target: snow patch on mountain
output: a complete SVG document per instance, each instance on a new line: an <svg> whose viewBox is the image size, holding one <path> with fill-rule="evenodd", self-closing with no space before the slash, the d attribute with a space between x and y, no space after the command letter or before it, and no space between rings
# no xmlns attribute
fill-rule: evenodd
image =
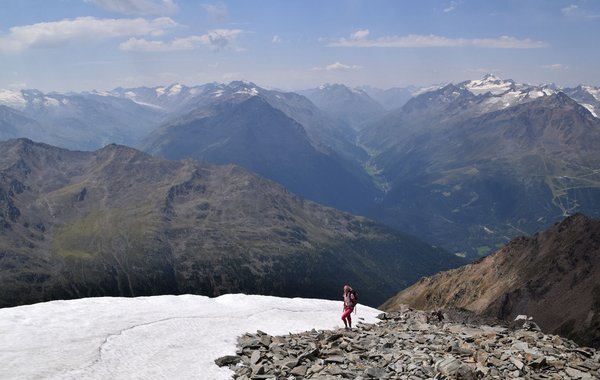
<svg viewBox="0 0 600 380"><path fill-rule="evenodd" d="M0 89L0 105L3 105L20 110L24 109L27 105L27 101L24 97L22 91L4 90Z"/></svg>
<svg viewBox="0 0 600 380"><path fill-rule="evenodd" d="M583 86L581 87L596 99L596 100L600 102L600 88L598 87L587 86Z"/></svg>
<svg viewBox="0 0 600 380"><path fill-rule="evenodd" d="M182 85L180 84L175 84L171 86L170 86L168 91L167 96L175 96L181 93L182 87Z"/></svg>
<svg viewBox="0 0 600 380"><path fill-rule="evenodd" d="M235 92L234 94L244 94L252 96L256 96L260 94L259 93L258 90L254 87L250 88L243 88Z"/></svg>
<svg viewBox="0 0 600 380"><path fill-rule="evenodd" d="M594 117L598 118L599 116L596 114L595 109L593 105L589 104L579 103L588 110Z"/></svg>
<svg viewBox="0 0 600 380"><path fill-rule="evenodd" d="M448 85L446 84L436 84L436 85L421 87L412 92L412 97L414 97L430 92L436 91L441 89Z"/></svg>

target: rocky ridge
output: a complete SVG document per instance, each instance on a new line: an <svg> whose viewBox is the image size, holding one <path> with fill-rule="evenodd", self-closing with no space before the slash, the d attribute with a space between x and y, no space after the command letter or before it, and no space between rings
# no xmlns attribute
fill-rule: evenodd
<svg viewBox="0 0 600 380"><path fill-rule="evenodd" d="M591 348L581 347L569 340L557 336L542 333L534 322L526 318L517 329L513 326L475 323L472 316L468 318L455 313L438 311L434 313L422 312L405 307L397 312L379 315L381 322L373 325L360 323L354 330L313 331L283 336L272 336L260 331L255 334L245 334L239 338L237 355L221 357L214 362L220 366L227 366L235 372L233 379L333 379L340 378L363 379L515 379L600 379L600 352Z"/></svg>
<svg viewBox="0 0 600 380"><path fill-rule="evenodd" d="M394 311L403 304L421 310L433 310L451 308L466 309L476 314L511 321L515 315L524 314L532 316L544 332L565 336L581 345L600 348L600 221L581 214L575 214L550 228L532 236L515 239L492 255L452 271L443 272L420 280L379 307L383 311Z"/></svg>
<svg viewBox="0 0 600 380"><path fill-rule="evenodd" d="M213 296L229 293L259 294L309 298L338 299L337 284L347 281L360 288L365 304L378 305L422 276L459 266L462 262L448 253L362 217L355 216L302 199L276 184L236 166L214 166L194 161L167 161L124 146L110 145L95 152L74 152L22 139L0 143L0 308L51 300L99 296L136 296L191 293Z"/></svg>

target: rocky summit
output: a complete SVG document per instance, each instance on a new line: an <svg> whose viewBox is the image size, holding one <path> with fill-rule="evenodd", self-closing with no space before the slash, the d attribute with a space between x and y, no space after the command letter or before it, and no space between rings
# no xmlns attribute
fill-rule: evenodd
<svg viewBox="0 0 600 380"><path fill-rule="evenodd" d="M245 334L239 338L237 355L227 356L214 360L218 366L227 366L235 372L233 378L242 380L251 379L335 379L339 378L358 379L583 379L600 379L600 352L592 348L580 347L574 342L558 336L543 334L532 320L525 318L510 325L487 323L472 316L466 318L464 312L438 311L433 313L414 310L405 306L400 311L380 315L380 323L372 325L359 323L357 328L351 330L313 331L283 336L272 336L260 331L255 334Z"/></svg>

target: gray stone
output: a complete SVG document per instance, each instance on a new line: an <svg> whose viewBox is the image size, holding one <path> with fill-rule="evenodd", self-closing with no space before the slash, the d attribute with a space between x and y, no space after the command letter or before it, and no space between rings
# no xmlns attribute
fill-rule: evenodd
<svg viewBox="0 0 600 380"><path fill-rule="evenodd" d="M324 366L317 364L313 364L309 369L310 372L313 373L317 373L323 370Z"/></svg>
<svg viewBox="0 0 600 380"><path fill-rule="evenodd" d="M565 371L572 379L579 379L583 380L594 379L591 375L587 373L571 367L567 367L566 366Z"/></svg>
<svg viewBox="0 0 600 380"><path fill-rule="evenodd" d="M478 379L476 367L464 364L460 366L456 372L456 378L459 380L474 380Z"/></svg>
<svg viewBox="0 0 600 380"><path fill-rule="evenodd" d="M270 347L269 346L271 343L271 336L266 334L260 337L260 343L266 347Z"/></svg>
<svg viewBox="0 0 600 380"><path fill-rule="evenodd" d="M344 357L340 356L331 356L324 359L325 364L326 363L336 363L340 364L345 362L345 361Z"/></svg>
<svg viewBox="0 0 600 380"><path fill-rule="evenodd" d="M324 370L326 372L332 375L340 375L342 372L341 368L338 366L334 364L329 364L331 365L326 366Z"/></svg>
<svg viewBox="0 0 600 380"><path fill-rule="evenodd" d="M241 357L240 356L236 356L228 355L229 356L224 356L217 359L215 359L215 364L220 367L239 363L241 361Z"/></svg>
<svg viewBox="0 0 600 380"><path fill-rule="evenodd" d="M251 367L252 369L252 377L256 376L257 375L261 375L265 373L265 367L264 365L256 364Z"/></svg>
<svg viewBox="0 0 600 380"><path fill-rule="evenodd" d="M300 366L298 366L292 369L290 373L293 375L298 376L305 376L308 369L306 366L302 365Z"/></svg>
<svg viewBox="0 0 600 380"><path fill-rule="evenodd" d="M444 375L451 375L456 373L461 364L461 361L453 357L447 357L440 362L436 364L435 369Z"/></svg>
<svg viewBox="0 0 600 380"><path fill-rule="evenodd" d="M289 359L285 359L280 363L281 367L294 368L297 366L298 366L299 362L297 358L287 358Z"/></svg>
<svg viewBox="0 0 600 380"><path fill-rule="evenodd" d="M545 366L547 366L546 357L541 357L539 358L538 358L529 363L528 365L534 369L540 369Z"/></svg>
<svg viewBox="0 0 600 380"><path fill-rule="evenodd" d="M250 358L250 364L254 365L255 364L259 362L261 358L261 354L260 351L257 350L253 352Z"/></svg>
<svg viewBox="0 0 600 380"><path fill-rule="evenodd" d="M523 362L513 357L511 357L510 360L511 364L512 362L518 370L522 370L524 366Z"/></svg>
<svg viewBox="0 0 600 380"><path fill-rule="evenodd" d="M365 370L365 375L369 377L370 378L382 379L387 377L384 369L376 367L370 367Z"/></svg>

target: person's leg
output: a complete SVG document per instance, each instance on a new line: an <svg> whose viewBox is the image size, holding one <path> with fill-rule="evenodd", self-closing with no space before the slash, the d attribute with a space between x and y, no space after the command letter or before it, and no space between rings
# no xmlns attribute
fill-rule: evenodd
<svg viewBox="0 0 600 380"><path fill-rule="evenodd" d="M343 314L342 315L342 319L346 328L351 328L351 318L352 308L346 308Z"/></svg>

